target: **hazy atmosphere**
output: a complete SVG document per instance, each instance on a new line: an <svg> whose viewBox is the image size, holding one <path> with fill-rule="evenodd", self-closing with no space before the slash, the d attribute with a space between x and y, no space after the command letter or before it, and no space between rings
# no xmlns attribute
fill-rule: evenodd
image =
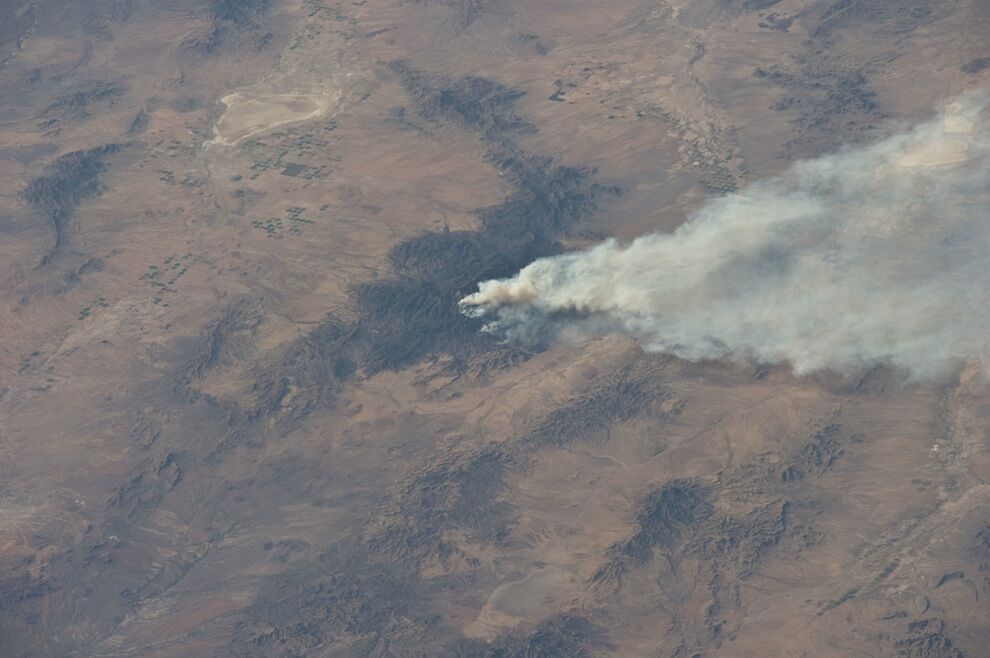
<svg viewBox="0 0 990 658"><path fill-rule="evenodd" d="M640 339L646 348L693 360L728 357L791 365L798 375L825 368L851 372L887 362L915 377L942 376L968 359L990 367L990 146L985 93L972 93L948 103L934 119L864 147L842 149L836 153L798 163L782 175L751 183L739 192L707 202L672 234L653 234L625 243L612 240L589 250L535 261L510 279L487 281L460 302L470 314L496 316L487 329L521 341L541 340L555 330L624 331Z"/></svg>

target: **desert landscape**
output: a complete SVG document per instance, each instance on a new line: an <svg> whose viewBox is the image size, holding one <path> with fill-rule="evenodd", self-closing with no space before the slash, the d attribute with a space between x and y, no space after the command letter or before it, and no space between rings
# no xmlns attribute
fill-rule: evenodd
<svg viewBox="0 0 990 658"><path fill-rule="evenodd" d="M970 658L990 655L990 381L980 323L990 311L986 227L990 4L982 0L340 0L0 0L0 656L162 657L845 657ZM677 271L652 251L609 254L607 245L668 245L708 226L735 226L738 204L793 194L845 200L819 224L842 235L834 243L783 224L786 241L756 244L757 265L740 256L748 244L719 233ZM823 308L814 286L797 287L780 244L812 254L803 281L831 281L846 306ZM890 312L916 308L939 327L873 324L889 281L900 281ZM819 346L866 335L852 352L807 354L809 334ZM558 289L576 271L602 277L599 288ZM793 309L814 328L782 346ZM874 287L862 298L841 297L852 272ZM536 263L532 287L478 286L515 280ZM683 293L640 297L645 280ZM612 278L623 263L632 271L623 289ZM831 330L845 318L857 318L855 333ZM717 264L696 273L707 252ZM604 267L581 259L603 252ZM765 217L760 205L742 223Z"/></svg>

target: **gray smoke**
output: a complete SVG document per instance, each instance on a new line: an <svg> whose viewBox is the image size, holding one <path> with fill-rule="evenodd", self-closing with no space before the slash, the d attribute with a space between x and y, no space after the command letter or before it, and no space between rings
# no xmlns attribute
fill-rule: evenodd
<svg viewBox="0 0 990 658"><path fill-rule="evenodd" d="M745 191L707 202L673 233L647 235L624 245L611 239L589 250L537 260L509 279L482 282L477 292L460 301L466 313L492 318L487 328L524 340L545 334L547 327L625 332L639 338L646 348L695 361L722 358L789 364L798 375L827 368L848 373L886 363L920 378L942 375L968 361L990 367L990 180L990 147L985 94L970 93L953 102L937 118L879 142L796 164L787 173L752 184Z"/></svg>

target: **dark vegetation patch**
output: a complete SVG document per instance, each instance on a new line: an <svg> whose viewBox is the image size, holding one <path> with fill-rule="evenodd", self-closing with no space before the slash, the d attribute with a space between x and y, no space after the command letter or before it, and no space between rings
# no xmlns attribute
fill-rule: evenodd
<svg viewBox="0 0 990 658"><path fill-rule="evenodd" d="M743 0L742 5L743 10L748 12L764 10L779 4L782 0Z"/></svg>
<svg viewBox="0 0 990 658"><path fill-rule="evenodd" d="M442 620L429 606L425 594L430 585L396 565L388 565L368 560L362 549L335 547L314 561L293 566L290 570L269 580L237 628L234 655L294 658L336 648L334 655L363 656L377 655L446 656L461 658L528 658L587 657L609 647L601 630L586 618L562 612L537 625L516 629L491 642L449 639L460 634L454 629L444 627Z"/></svg>
<svg viewBox="0 0 990 658"><path fill-rule="evenodd" d="M132 15L137 0L107 0L107 14L113 21L124 22Z"/></svg>
<svg viewBox="0 0 990 658"><path fill-rule="evenodd" d="M269 32L263 30L263 19L270 7L270 0L211 0L208 6L209 15L211 22L208 34L194 41L192 45L206 54L212 53L225 44L239 43L245 39L258 49L266 48L273 35Z"/></svg>
<svg viewBox="0 0 990 658"><path fill-rule="evenodd" d="M975 558L977 570L980 574L979 579L980 583L979 586L984 594L990 593L990 525L985 525L982 529L977 532L972 543L969 547L969 553Z"/></svg>
<svg viewBox="0 0 990 658"><path fill-rule="evenodd" d="M37 9L33 4L25 8L17 2L0 2L0 63L4 62L9 52L18 50L22 41L37 20Z"/></svg>
<svg viewBox="0 0 990 658"><path fill-rule="evenodd" d="M795 20L801 16L801 14L793 15L783 15L776 12L771 12L765 16L761 15L765 19L758 23L758 27L784 32L788 32Z"/></svg>
<svg viewBox="0 0 990 658"><path fill-rule="evenodd" d="M737 516L718 515L711 518L712 523L694 538L689 550L716 565L720 570L731 573L734 578L744 578L748 576L769 547L776 545L782 538L788 525L787 518L788 503L778 500L754 506L747 513Z"/></svg>
<svg viewBox="0 0 990 658"><path fill-rule="evenodd" d="M903 658L965 658L965 654L956 647L945 631L945 624L943 620L934 618L908 622L906 638L895 641L896 655Z"/></svg>
<svg viewBox="0 0 990 658"><path fill-rule="evenodd" d="M508 460L496 450L488 450L435 467L414 478L397 498L397 506L384 532L369 539L336 544L316 559L291 561L286 572L270 577L238 626L236 655L294 657L332 649L348 655L497 656L584 656L601 642L598 632L586 620L568 615L559 615L534 628L512 632L490 644L461 640L458 629L446 626L429 603L438 590L461 589L473 578L470 574L424 577L420 573L420 559L428 559L435 565L458 551L444 539L443 532L466 533L472 541L496 542L513 520L512 509L496 500ZM280 545L271 541L264 548L275 553Z"/></svg>
<svg viewBox="0 0 990 658"><path fill-rule="evenodd" d="M21 194L28 204L45 215L51 223L53 235L53 243L44 258L44 263L64 245L67 238L68 223L78 205L85 199L98 196L106 189L101 176L107 170L106 157L118 153L120 146L116 144L109 144L97 148L69 153L59 158L49 166L43 175L31 181Z"/></svg>
<svg viewBox="0 0 990 658"><path fill-rule="evenodd" d="M681 540L686 530L711 517L714 512L707 489L700 482L684 480L674 480L658 490L647 495L641 502L636 517L637 532L620 546L621 554L638 562L644 562L651 558L655 548L671 549Z"/></svg>
<svg viewBox="0 0 990 658"><path fill-rule="evenodd" d="M965 578L965 573L961 571L953 571L942 574L933 589L937 589L951 582Z"/></svg>
<svg viewBox="0 0 990 658"><path fill-rule="evenodd" d="M705 624L711 639L719 643L730 635L730 623L742 622L733 618L740 605L742 585L775 547L782 546L788 551L799 552L822 541L824 532L794 519L795 503L784 496L794 494L793 482L825 473L843 453L843 446L856 439L845 434L839 425L831 423L825 425L794 451L783 467L762 456L723 471L711 480L673 479L643 496L636 505L634 527L628 538L613 545L591 580L597 587L620 587L622 577L658 577L665 596L679 588L692 589L700 584L693 581L697 574L707 574L706 586L712 601L705 610ZM819 614L857 596L855 590L845 598L828 604Z"/></svg>
<svg viewBox="0 0 990 658"><path fill-rule="evenodd" d="M616 584L633 568L645 567L660 559L662 578L675 580L696 572L694 567L680 567L685 560L693 561L703 573L709 574L707 586L712 601L706 610L706 625L712 638L717 639L723 635L727 617L738 604L740 583L748 577L770 549L792 534L800 541L808 529L788 523L788 502L778 499L757 499L739 509L745 498L734 494L725 481L706 482L679 479L671 481L640 499L636 514L635 531L628 539L613 546L609 557L591 578L597 585ZM723 512L717 503L721 497L731 498L733 513Z"/></svg>
<svg viewBox="0 0 990 658"><path fill-rule="evenodd" d="M824 11L811 35L816 38L827 38L846 28L872 24L882 25L884 29L894 32L910 32L945 15L945 9L927 0L837 0Z"/></svg>
<svg viewBox="0 0 990 658"><path fill-rule="evenodd" d="M0 656L39 656L68 655L64 647L59 646L56 639L43 631L46 605L46 598L58 590L44 574L34 578L24 570L36 559L32 556L15 561L5 557L0 565L0 607L5 613L0 622Z"/></svg>
<svg viewBox="0 0 990 658"><path fill-rule="evenodd" d="M841 427L835 424L829 424L814 434L809 441L799 449L781 473L782 481L792 481L802 479L809 476L818 476L826 472L843 453L842 440L843 435Z"/></svg>
<svg viewBox="0 0 990 658"><path fill-rule="evenodd" d="M226 22L238 26L244 26L249 25L255 21L269 9L269 0L211 0L209 8L212 19L216 22Z"/></svg>
<svg viewBox="0 0 990 658"><path fill-rule="evenodd" d="M895 369L884 365L878 365L864 372L856 379L849 382L848 389L858 395L864 395L877 396L882 395L892 388L899 385L900 375ZM848 387L844 386L838 390L845 392Z"/></svg>
<svg viewBox="0 0 990 658"><path fill-rule="evenodd" d="M984 70L990 67L990 57L984 57L980 58L975 58L967 62L960 67L961 71L967 74L975 74Z"/></svg>
<svg viewBox="0 0 990 658"><path fill-rule="evenodd" d="M174 389L180 398L190 401L203 397L211 404L223 408L240 428L248 428L260 418L275 418L283 431L291 428L294 423L331 398L341 383L354 373L356 361L365 348L354 339L355 326L329 315L312 330L273 354L254 360L250 373L252 403L238 404L214 399L198 390L196 383L214 369L232 366L250 356L257 328L262 319L261 310L244 299L229 304L205 329L191 348L176 379Z"/></svg>
<svg viewBox="0 0 990 658"><path fill-rule="evenodd" d="M169 101L168 106L173 111L183 114L195 111L202 107L202 101L196 97L188 96L180 96Z"/></svg>
<svg viewBox="0 0 990 658"><path fill-rule="evenodd" d="M688 554L694 556L711 571L707 584L712 600L705 612L705 623L711 637L719 641L723 638L730 613L740 604L740 583L750 576L769 549L781 542L789 528L787 516L788 503L778 500L763 504L758 504L742 515L717 514L710 517L707 524L692 536L686 550Z"/></svg>
<svg viewBox="0 0 990 658"><path fill-rule="evenodd" d="M58 97L43 110L42 115L56 115L69 119L80 119L90 116L91 105L99 103L111 103L126 93L127 88L121 84L109 82L98 82L90 84Z"/></svg>
<svg viewBox="0 0 990 658"><path fill-rule="evenodd" d="M621 369L607 378L596 381L591 389L553 411L528 434L523 439L523 443L532 446L560 446L575 440L590 437L605 431L615 423L629 420L650 411L653 406L667 398L666 393L650 369L635 366Z"/></svg>
<svg viewBox="0 0 990 658"><path fill-rule="evenodd" d="M441 562L455 555L457 548L445 537L445 533L465 531L470 542L497 544L507 536L515 519L515 512L510 504L498 498L503 488L506 470L512 463L511 458L496 449L489 449L467 457L455 458L415 478L401 493L384 529L369 542L371 549L392 559L407 563L429 558L439 558Z"/></svg>
<svg viewBox="0 0 990 658"><path fill-rule="evenodd" d="M415 636L435 621L420 599L421 585L408 571L369 561L360 548L335 546L314 562L300 565L268 580L238 628L236 655L285 658L309 655L319 648L334 644L353 649L345 655L368 655L376 645L401 639L403 644L415 642Z"/></svg>
<svg viewBox="0 0 990 658"><path fill-rule="evenodd" d="M798 134L784 145L788 151L800 146L799 156L832 148L874 136L887 115L871 85L871 76L883 75L889 62L898 57L908 42L904 42L880 60L865 64L849 59L847 50L837 46L841 38L852 38L852 34L841 34L847 30L856 30L857 38L903 41L900 36L941 20L954 10L952 3L933 3L926 0L834 0L818 9L810 8L791 17L779 17L775 14L765 17L764 27L787 30L793 19L800 19L812 37L805 42L805 51L785 68L779 65L757 69L756 75L788 90L771 109L791 112Z"/></svg>
<svg viewBox="0 0 990 658"><path fill-rule="evenodd" d="M95 0L87 3L78 3L78 7L73 7L73 20L89 33L102 39L110 39L114 36L112 29L114 24L125 23L133 13L135 6L136 0Z"/></svg>
<svg viewBox="0 0 990 658"><path fill-rule="evenodd" d="M978 532L977 532L971 548L971 552L976 559L980 571L990 571L990 525L987 525Z"/></svg>
<svg viewBox="0 0 990 658"><path fill-rule="evenodd" d="M311 544L305 540L295 539L285 539L287 540L271 541L264 543L263 549L270 553L272 560L279 563L285 564L291 561L295 555L310 548Z"/></svg>
<svg viewBox="0 0 990 658"><path fill-rule="evenodd" d="M201 378L208 370L218 366L229 365L242 356L255 334L257 328L261 321L259 310L244 300L238 300L224 308L220 314L209 326L203 334L201 344L197 346L193 356L186 361L185 380Z"/></svg>
<svg viewBox="0 0 990 658"><path fill-rule="evenodd" d="M22 571L14 575L14 570L6 571L6 575L0 583L0 605L4 609L16 609L26 603L40 600L50 593L56 591L56 587L43 577L36 578ZM35 558L29 558L32 562Z"/></svg>
<svg viewBox="0 0 990 658"><path fill-rule="evenodd" d="M349 342L354 328L331 316L319 325L317 329L292 344L275 358L253 369L253 391L258 399L258 404L251 414L250 420L279 413L286 419L297 420L328 400L341 382L352 375L356 366Z"/></svg>
<svg viewBox="0 0 990 658"><path fill-rule="evenodd" d="M418 2L429 5L440 4L448 8L455 28L459 31L469 27L497 4L500 0L415 0Z"/></svg>
<svg viewBox="0 0 990 658"><path fill-rule="evenodd" d="M620 579L633 567L646 566L659 556L670 571L662 570L661 579L678 580L688 573L696 573L693 567L684 568L680 566L686 560L692 560L703 573L708 573L707 588L711 601L705 611L705 624L711 638L719 641L725 634L729 616L739 604L741 582L748 577L770 548L780 543L788 529L787 503L779 500L754 505L744 513L728 515L719 511L714 503L714 493L720 490L694 481L677 480L650 494L641 503L637 518L637 531L626 541L612 547L610 558L595 572L592 581L599 585L620 583Z"/></svg>
<svg viewBox="0 0 990 658"><path fill-rule="evenodd" d="M135 135L140 134L146 131L150 124L150 115L146 110L142 109L137 114L132 121L129 127L128 132L129 135Z"/></svg>
<svg viewBox="0 0 990 658"><path fill-rule="evenodd" d="M136 514L150 512L156 509L166 494L177 486L184 474L180 465L181 455L170 451L138 468L124 485L118 487L107 502L108 518L121 524L120 528L110 528L114 530L125 531Z"/></svg>
<svg viewBox="0 0 990 658"><path fill-rule="evenodd" d="M397 76L423 117L432 121L451 121L476 131L487 139L501 142L510 139L513 133L530 133L536 131L533 126L519 117L514 108L516 101L523 96L524 92L508 88L492 80L475 76L450 78L428 74L414 69L404 62L391 63L390 70Z"/></svg>
<svg viewBox="0 0 990 658"><path fill-rule="evenodd" d="M541 56L547 55L552 49L552 45L536 34L532 33L525 33L517 36L515 42L523 51L526 54L533 54Z"/></svg>
<svg viewBox="0 0 990 658"><path fill-rule="evenodd" d="M670 553L679 545L687 532L713 515L714 511L708 487L695 480L673 480L657 490L649 493L639 502L635 521L636 530L628 539L613 546L611 550L611 557L596 572L593 577L594 582L609 582L621 577L631 566L644 564L652 559L657 549Z"/></svg>
<svg viewBox="0 0 990 658"><path fill-rule="evenodd" d="M611 648L600 630L588 619L574 614L560 613L548 619L531 630L525 631L514 631L491 643L475 642L464 642L454 654L459 658L559 658L565 656L571 658L585 658L599 654L600 650Z"/></svg>
<svg viewBox="0 0 990 658"><path fill-rule="evenodd" d="M825 64L817 56L807 56L796 70L789 70L776 64L766 68L757 68L753 75L790 91L773 106L776 111L796 111L795 122L805 130L823 135L833 133L835 139L840 139L851 128L859 124L864 128L871 128L874 122L886 116L880 111L876 98L876 93L870 90L865 70L846 70Z"/></svg>

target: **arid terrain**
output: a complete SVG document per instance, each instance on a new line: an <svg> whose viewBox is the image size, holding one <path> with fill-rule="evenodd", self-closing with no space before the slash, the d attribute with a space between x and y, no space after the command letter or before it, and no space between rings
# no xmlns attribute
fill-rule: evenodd
<svg viewBox="0 0 990 658"><path fill-rule="evenodd" d="M982 0L52 0L0 0L0 656L161 657L819 657L973 658L990 655L990 382L972 366L945 380L906 382L883 366L854 377L826 372L796 377L787 366L687 361L646 351L629 336L589 335L535 346L505 342L457 307L481 280L509 276L538 257L675 228L699 205L809 158L874 139L892 126L916 124L963 91L990 87L990 3Z"/></svg>

